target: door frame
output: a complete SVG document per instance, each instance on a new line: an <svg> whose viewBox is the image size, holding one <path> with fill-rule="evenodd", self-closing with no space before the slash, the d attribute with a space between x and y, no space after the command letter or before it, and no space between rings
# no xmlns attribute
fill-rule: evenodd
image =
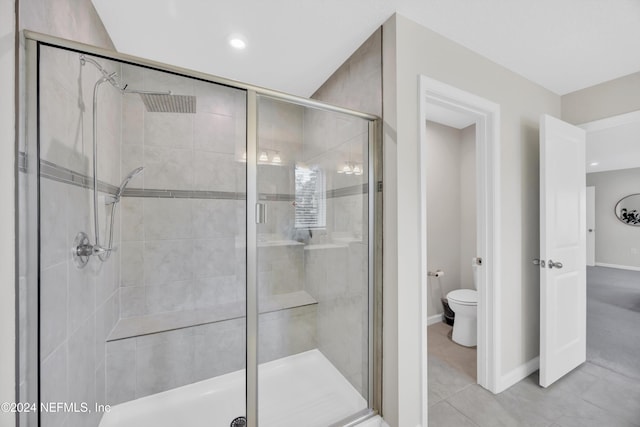
<svg viewBox="0 0 640 427"><path fill-rule="evenodd" d="M493 102L421 74L419 80L420 117L419 121L420 201L421 228L420 233L421 267L420 275L421 303L422 394L425 402L428 395L427 366L427 300L428 296L427 279L427 173L426 168L427 152L426 147L427 139L426 135L427 105L432 104L473 117L476 125L476 151L477 181L476 194L486 196L477 198L478 238L477 246L482 250L478 255L485 261L481 270L484 274L478 274L478 310L477 383L495 394L505 389L500 380L500 351L501 343L499 326L501 317L500 294L500 240L501 234L500 209L500 105ZM426 406L423 415L423 425L428 425Z"/></svg>
<svg viewBox="0 0 640 427"><path fill-rule="evenodd" d="M616 127L627 124L640 123L640 110L635 110L627 113L618 114L600 119L594 120L576 125L576 126L585 130L588 138L590 132L594 132L616 128ZM640 270L640 268L624 266L615 264L601 263L597 262L597 256L595 262L595 266L635 270ZM587 170L586 174L592 173Z"/></svg>
<svg viewBox="0 0 640 427"><path fill-rule="evenodd" d="M587 266L595 266L596 260L595 254L596 236L597 235L593 234L591 240L588 233L595 233L595 208L596 187L587 185L586 190L587 225L587 237L586 241L587 245L587 255L586 260ZM592 218L593 224L589 223Z"/></svg>

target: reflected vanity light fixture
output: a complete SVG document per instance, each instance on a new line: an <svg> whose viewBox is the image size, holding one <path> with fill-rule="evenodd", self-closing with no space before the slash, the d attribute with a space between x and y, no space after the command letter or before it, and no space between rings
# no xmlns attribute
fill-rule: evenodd
<svg viewBox="0 0 640 427"><path fill-rule="evenodd" d="M590 166L595 166L599 165L599 162L592 162L591 161Z"/></svg>
<svg viewBox="0 0 640 427"><path fill-rule="evenodd" d="M340 173L346 174L348 175L353 173L351 166L350 167L349 163L345 163L345 164L342 169L337 172Z"/></svg>
<svg viewBox="0 0 640 427"><path fill-rule="evenodd" d="M258 164L269 164L277 166L282 166L282 159L278 151L273 150L269 149L263 149L259 151L258 160ZM241 158L236 161L240 162L245 163L247 162L247 153L248 152L244 151ZM273 155L270 154L273 153Z"/></svg>
<svg viewBox="0 0 640 427"><path fill-rule="evenodd" d="M276 151L275 154L272 159L271 162L275 164L280 164L281 162L281 158L278 151Z"/></svg>
<svg viewBox="0 0 640 427"><path fill-rule="evenodd" d="M353 164L349 162L346 162L342 168L337 171L337 173L341 174L352 175L362 175L363 173L362 166L357 164Z"/></svg>

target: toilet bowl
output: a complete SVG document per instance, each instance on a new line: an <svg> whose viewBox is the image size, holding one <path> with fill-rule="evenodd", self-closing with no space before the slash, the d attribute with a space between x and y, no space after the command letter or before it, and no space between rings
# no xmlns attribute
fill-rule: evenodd
<svg viewBox="0 0 640 427"><path fill-rule="evenodd" d="M475 257L472 261L473 277L473 283L474 289L459 289L452 291L447 294L447 299L450 307L455 315L452 337L453 341L463 346L472 347L477 345L477 303L478 299L477 290L477 265Z"/></svg>
<svg viewBox="0 0 640 427"><path fill-rule="evenodd" d="M477 345L477 291L468 289L458 289L448 293L447 298L450 307L455 314L455 317L452 336L453 341L463 346L472 347Z"/></svg>

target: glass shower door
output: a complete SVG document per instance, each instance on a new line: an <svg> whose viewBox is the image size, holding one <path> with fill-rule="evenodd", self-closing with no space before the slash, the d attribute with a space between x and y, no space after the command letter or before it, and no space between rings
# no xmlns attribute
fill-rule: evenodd
<svg viewBox="0 0 640 427"><path fill-rule="evenodd" d="M264 96L257 96L257 200L258 204L257 247L258 343L258 420L261 427L311 426L325 427L362 413L368 409L369 381L368 169L369 121L345 114L312 108Z"/></svg>
<svg viewBox="0 0 640 427"><path fill-rule="evenodd" d="M155 425L226 426L245 414L246 289L246 91L134 64L50 46L40 46L37 67L39 131L28 152L38 154L38 215L40 256L38 268L40 305L35 306L39 320L39 403L54 410L41 412L39 424L43 427L71 426L94 427ZM92 243L100 242L111 249L111 256L75 256L79 231ZM57 404L69 408L90 408L91 412L59 410ZM93 180L96 173L98 188L95 206Z"/></svg>

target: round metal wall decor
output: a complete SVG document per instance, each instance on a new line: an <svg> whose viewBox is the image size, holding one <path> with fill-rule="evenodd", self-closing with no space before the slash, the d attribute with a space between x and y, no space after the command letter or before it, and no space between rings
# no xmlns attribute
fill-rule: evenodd
<svg viewBox="0 0 640 427"><path fill-rule="evenodd" d="M628 225L635 226L640 226L640 193L636 193L627 196L618 201L618 202L615 206L614 211L617 218L622 222Z"/></svg>

